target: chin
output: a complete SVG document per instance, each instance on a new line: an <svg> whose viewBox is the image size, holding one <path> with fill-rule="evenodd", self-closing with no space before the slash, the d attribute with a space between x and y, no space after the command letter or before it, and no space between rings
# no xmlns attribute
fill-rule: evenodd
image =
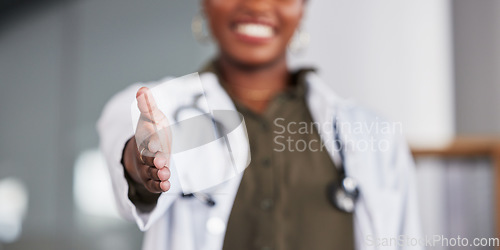
<svg viewBox="0 0 500 250"><path fill-rule="evenodd" d="M232 62L238 65L247 67L256 68L264 67L272 65L282 60L286 59L286 55L285 51L278 54L276 51L271 51L264 49L246 49L239 52L244 51L244 53L232 53L228 51L224 53Z"/></svg>

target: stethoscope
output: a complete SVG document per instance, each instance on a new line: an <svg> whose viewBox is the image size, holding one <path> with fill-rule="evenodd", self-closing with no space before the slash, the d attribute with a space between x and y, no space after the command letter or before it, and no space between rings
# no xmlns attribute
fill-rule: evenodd
<svg viewBox="0 0 500 250"><path fill-rule="evenodd" d="M181 106L176 109L173 115L174 120L177 124L180 120L180 117L183 111L187 111L190 110L198 112L200 114L205 114L206 112L198 106L199 100L203 97L202 93L195 95L191 104ZM194 192L192 193L181 193L181 198L195 198L199 200L203 203L210 207L217 205L215 201L210 194L206 193L198 192ZM219 122L212 118L213 123L216 124L217 132L221 133L221 129L222 124L219 124Z"/></svg>
<svg viewBox="0 0 500 250"><path fill-rule="evenodd" d="M340 137L340 134L337 127L337 120L335 116L333 120L333 129L335 136L335 149L339 156L340 161L335 168L339 177L337 179L327 186L327 192L328 198L336 209L342 212L349 213L353 213L354 211L356 202L359 196L359 188L357 182L353 178L346 175L344 163L344 146ZM198 94L194 96L191 104L180 106L174 113L173 117L176 122L179 122L181 113L189 110L198 112L203 115L207 112L200 108L197 104L204 94ZM196 198L208 206L212 207L217 204L210 194L199 192L194 192L192 193L181 193L181 197L186 198ZM220 133L221 124L212 118L213 121Z"/></svg>
<svg viewBox="0 0 500 250"><path fill-rule="evenodd" d="M336 209L342 212L349 213L353 213L354 211L356 202L359 196L359 189L358 184L355 179L346 175L344 163L345 162L344 151L344 146L340 137L339 131L337 127L337 120L336 116L333 120L333 128L335 136L335 149L338 153L340 159L339 166L335 168L338 175L338 179L334 181L328 186L327 193L329 199Z"/></svg>

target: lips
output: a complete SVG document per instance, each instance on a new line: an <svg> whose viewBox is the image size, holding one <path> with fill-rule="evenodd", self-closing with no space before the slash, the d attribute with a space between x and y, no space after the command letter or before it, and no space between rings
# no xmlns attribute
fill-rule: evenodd
<svg viewBox="0 0 500 250"><path fill-rule="evenodd" d="M238 40L247 44L252 45L263 45L268 43L276 37L277 30L275 26L271 22L263 20L251 19L241 19L233 23L232 27L232 31L236 36Z"/></svg>
<svg viewBox="0 0 500 250"><path fill-rule="evenodd" d="M235 30L237 34L243 35L244 36L251 37L259 39L266 39L271 38L274 34L274 30L272 26L264 24L256 23L238 23Z"/></svg>

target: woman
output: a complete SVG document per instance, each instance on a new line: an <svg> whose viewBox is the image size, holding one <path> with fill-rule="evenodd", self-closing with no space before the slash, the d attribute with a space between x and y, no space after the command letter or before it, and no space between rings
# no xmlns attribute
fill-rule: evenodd
<svg viewBox="0 0 500 250"><path fill-rule="evenodd" d="M421 249L418 245L400 239L420 239L412 160L404 141L394 133L382 133L365 129L342 137L353 143L375 141L379 147L369 149L345 148L342 161L335 160L335 147L322 146L332 139L337 139L335 131L320 131L316 128L299 131L295 124L327 124L338 117L346 124L382 122L376 115L339 99L313 72L306 70L292 72L288 70L286 56L287 47L302 18L306 0L203 0L202 7L214 40L218 46L218 57L201 72L202 80L216 83L213 89L206 89L207 95L218 96L244 116L252 157L249 167L239 176L220 186L219 192L227 194L204 199L208 204L176 194L169 158L159 153L149 158L143 150L153 151L151 146L138 150L129 116L129 108L133 97L137 97L139 108L145 114L152 111L151 104L143 101L152 95L148 89L133 86L114 97L106 107L98 124L102 147L108 162L119 207L125 216L136 221L141 229L146 232L143 249L371 249L377 249L384 245L384 249ZM357 181L359 196L353 198L354 213L342 211L331 204L330 183L343 183L344 174ZM301 150L292 142L309 142L309 148ZM157 118L164 115L158 110L153 110ZM312 149L311 142L321 142ZM396 239L388 247L387 240Z"/></svg>

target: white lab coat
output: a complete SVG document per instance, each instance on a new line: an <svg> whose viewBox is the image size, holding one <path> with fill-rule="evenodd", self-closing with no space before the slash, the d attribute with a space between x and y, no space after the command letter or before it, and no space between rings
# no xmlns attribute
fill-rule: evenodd
<svg viewBox="0 0 500 250"><path fill-rule="evenodd" d="M362 123L367 124L363 132L341 134L343 140L355 143L365 141L379 142L384 141L383 149L358 150L351 148L345 149L345 166L347 175L354 178L359 184L360 196L357 202L354 215L355 244L357 250L380 249L424 249L420 246L414 246L407 241L394 242L394 239L420 239L421 235L416 192L414 163L402 135L393 133L382 133L369 124L386 122L375 114L348 101L341 99L313 72L307 74L306 79L308 86L307 103L314 121L320 124L330 121L334 114L341 123ZM133 126L130 116L130 106L140 85L136 84L115 95L105 107L97 125L100 138L100 145L108 165L119 210L125 218L135 221L141 230L146 232L142 249L149 250L165 249L174 250L213 250L222 248L227 223L242 174L216 187L217 194L213 197L217 204L210 207L196 199L182 198L172 190L161 195L154 210L149 213L141 213L128 198L128 185L124 177L124 169L120 162L125 142L134 135ZM234 105L213 73L202 73L201 78L209 106L235 110ZM320 138L335 138L331 130L320 130ZM334 162L338 162L338 156L331 148L327 147L328 151ZM389 246L375 246L384 243L383 239L393 239ZM172 189L177 184L172 174Z"/></svg>

